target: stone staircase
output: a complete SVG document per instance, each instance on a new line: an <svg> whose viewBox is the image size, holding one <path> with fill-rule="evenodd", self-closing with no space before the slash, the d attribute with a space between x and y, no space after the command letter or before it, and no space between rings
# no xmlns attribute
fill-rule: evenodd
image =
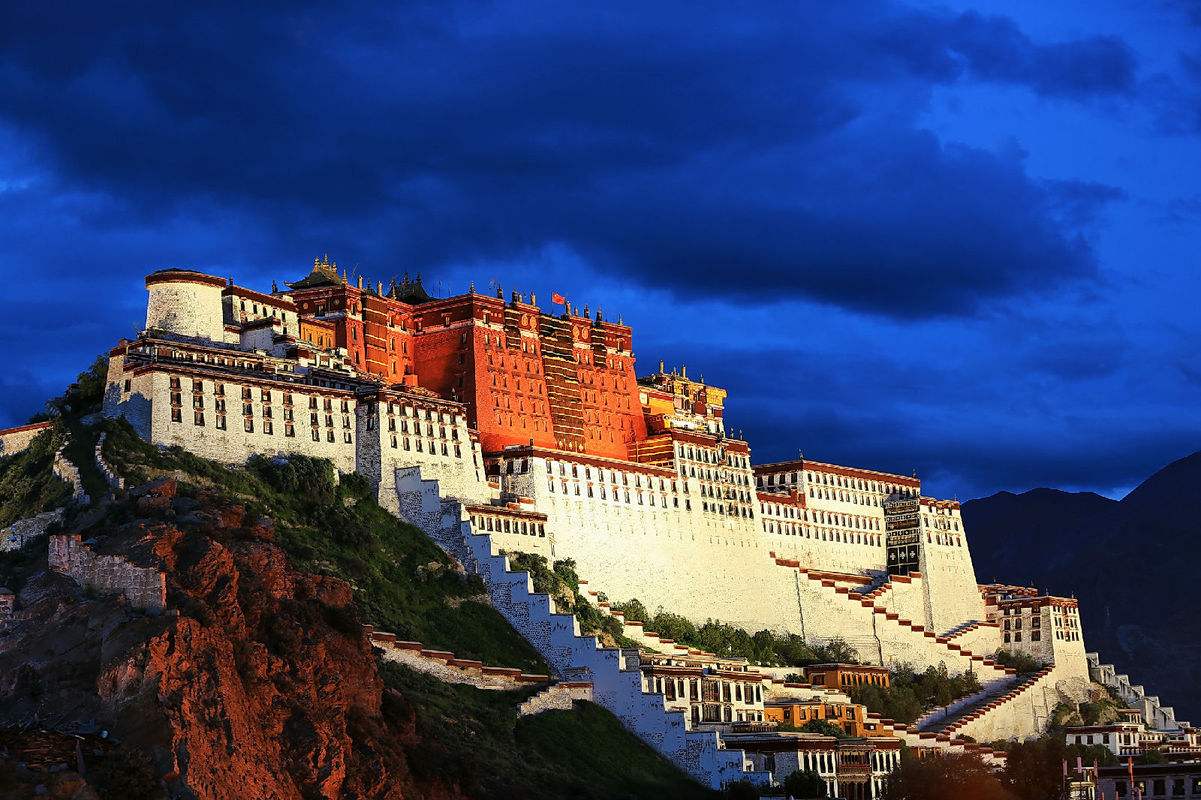
<svg viewBox="0 0 1201 800"><path fill-rule="evenodd" d="M507 557L497 552L490 535L475 531L460 501L439 496L439 482L422 478L419 467L396 470L396 486L399 516L417 527L470 571L482 577L493 606L542 656L557 675L567 681L592 684L592 700L614 714L625 727L704 786L715 789L737 779L766 784L771 774L754 771L742 751L727 749L716 731L692 731L683 712L666 710L663 694L643 692L638 658L619 649L602 647L595 636L582 636L578 621L572 614L557 613L548 594L535 592L528 572L511 570Z"/></svg>
<svg viewBox="0 0 1201 800"><path fill-rule="evenodd" d="M1158 696L1147 695L1143 685L1133 685L1127 675L1118 673L1112 664L1101 664L1099 653L1086 653L1090 679L1111 689L1130 707L1140 710L1147 725L1160 730L1180 730L1190 727L1189 722L1176 720L1173 707L1162 705Z"/></svg>
<svg viewBox="0 0 1201 800"><path fill-rule="evenodd" d="M943 716L933 715L917 726L922 736L955 735L992 739L1010 737L985 734L977 735L984 731L992 731L996 719L1006 712L1013 711L1012 705L1027 694L1051 680L1053 667L1047 666L1037 672L1017 679L1003 691L994 694L980 693L969 698L953 713Z"/></svg>
<svg viewBox="0 0 1201 800"><path fill-rule="evenodd" d="M534 715L549 710L571 710L575 701L593 701L592 684L588 682L574 681L560 681L549 686L520 704L518 708L518 716Z"/></svg>
<svg viewBox="0 0 1201 800"><path fill-rule="evenodd" d="M979 629L980 625L979 621L973 620L959 625L942 634L943 638L950 640L957 638L975 630Z"/></svg>
<svg viewBox="0 0 1201 800"><path fill-rule="evenodd" d="M890 590L892 586L892 576L886 572L878 572L874 576L871 582L851 589L865 599L877 600L887 594Z"/></svg>
<svg viewBox="0 0 1201 800"><path fill-rule="evenodd" d="M373 646L381 651L385 660L399 663L418 671L431 675L444 682L465 684L486 690L510 690L532 685L543 685L551 683L550 675L526 673L517 668L488 665L478 660L457 658L453 652L425 648L421 643L397 639L394 633L375 631L371 625L364 627Z"/></svg>
<svg viewBox="0 0 1201 800"><path fill-rule="evenodd" d="M944 662L949 669L963 671L972 670L978 673L981 683L986 687L996 682L1007 680L1017 672L1000 664L990 657L971 652L950 639L911 621L877 603L868 593L854 592L852 586L840 583L837 579L819 571L810 570L791 560L775 558L776 565L796 570L811 589L816 589L827 598L836 597L844 599L842 607L849 615L861 617L867 621L866 629L878 630L876 624L884 626L884 636L877 635L882 643L885 637L891 642L903 642L909 652L920 654L921 659L914 659L918 664Z"/></svg>
<svg viewBox="0 0 1201 800"><path fill-rule="evenodd" d="M910 746L932 748L949 752L973 754L990 764L1003 765L1006 757L1004 751L996 750L958 735L922 732L922 724L948 712L956 718L972 710L1004 692L1018 682L1015 671L1006 668L1006 679L995 681L978 693L944 708L935 709L911 725L900 724L869 711L867 717ZM626 620L622 612L614 609L585 579L579 579L581 594L603 614L619 621L622 625L622 635L638 643L642 648L660 653L681 656L714 656L706 651L690 647L645 630L641 621ZM765 690L773 697L785 697L800 693L805 698L820 697L829 702L851 703L850 697L836 689L804 683L789 683L779 675L794 672L797 668L757 667L757 671L763 673ZM871 588L865 584L861 593L865 597L878 598L890 585L889 576L885 575Z"/></svg>
<svg viewBox="0 0 1201 800"><path fill-rule="evenodd" d="M914 725L907 725L885 718L875 712L868 712L867 719L879 724L892 735L900 739L909 747L933 748L947 752L972 754L982 759L986 764L1003 765L1006 759L1005 752L957 735L945 733L922 732Z"/></svg>

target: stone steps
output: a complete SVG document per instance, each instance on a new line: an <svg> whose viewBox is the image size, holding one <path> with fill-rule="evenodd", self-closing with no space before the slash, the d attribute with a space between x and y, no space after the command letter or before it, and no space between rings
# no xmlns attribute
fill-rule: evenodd
<svg viewBox="0 0 1201 800"><path fill-rule="evenodd" d="M593 697L592 684L584 681L560 681L549 686L519 705L518 710L519 717L532 715L551 710L571 710L576 701L591 701Z"/></svg>
<svg viewBox="0 0 1201 800"><path fill-rule="evenodd" d="M933 631L902 617L897 613L877 604L872 600L853 592L847 586L840 586L824 573L811 571L795 562L776 558L777 565L794 569L809 581L811 585L870 611L886 624L891 623L905 632L905 636L914 635L931 641L945 651L944 657L950 662L965 669L970 668L981 673L981 681L986 684L1002 680L1017 673L1014 669L1002 666L989 657L973 653L944 637L939 636Z"/></svg>
<svg viewBox="0 0 1201 800"><path fill-rule="evenodd" d="M1086 653L1086 657L1090 679L1111 689L1130 707L1139 709L1142 713L1145 722L1151 727L1164 730L1182 730L1190 727L1189 722L1177 720L1173 707L1162 705L1158 696L1148 695L1142 685L1132 685L1128 675L1118 673L1112 664L1101 664L1099 653Z"/></svg>
<svg viewBox="0 0 1201 800"><path fill-rule="evenodd" d="M629 663L620 649L601 647L595 636L582 635L575 615L556 613L549 595L534 591L529 573L512 571L506 556L497 552L488 534L476 532L462 506L453 499L439 497L438 482L422 478L418 468L397 470L398 515L419 528L470 571L482 576L493 606L544 658L556 675L567 681L591 684L592 699L615 715L624 726L703 785L716 790L730 781L746 779L764 784L770 775L752 771L742 750L727 750L716 732L690 730L683 712L666 710L662 694L644 693L637 663Z"/></svg>
<svg viewBox="0 0 1201 800"><path fill-rule="evenodd" d="M1053 668L1048 666L1033 674L1020 678L1004 692L993 696L979 696L974 703L960 710L960 712L949 718L930 720L921 730L921 735L951 735L963 732L975 723L982 721L991 714L1000 710L1040 684L1052 673Z"/></svg>

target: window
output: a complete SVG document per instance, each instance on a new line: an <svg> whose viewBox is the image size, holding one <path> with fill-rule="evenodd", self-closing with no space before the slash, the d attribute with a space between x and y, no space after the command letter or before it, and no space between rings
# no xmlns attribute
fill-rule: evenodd
<svg viewBox="0 0 1201 800"><path fill-rule="evenodd" d="M194 412L194 425L201 426L205 424L203 411L198 410Z"/></svg>
<svg viewBox="0 0 1201 800"><path fill-rule="evenodd" d="M244 420L244 430L247 432L253 432L254 428L253 417L247 416Z"/></svg>

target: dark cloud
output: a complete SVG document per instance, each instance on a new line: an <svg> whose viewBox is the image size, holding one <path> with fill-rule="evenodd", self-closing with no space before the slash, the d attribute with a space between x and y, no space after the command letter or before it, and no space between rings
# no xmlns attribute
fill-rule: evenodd
<svg viewBox="0 0 1201 800"><path fill-rule="evenodd" d="M1053 43L1036 43L1010 18L969 12L953 17L942 17L928 13L913 13L880 33L881 44L901 55L912 70L936 80L949 80L964 71L981 80L1023 85L1042 95L1078 99L1127 94L1135 88L1136 58L1127 44L1117 37L1097 37Z"/></svg>
<svg viewBox="0 0 1201 800"><path fill-rule="evenodd" d="M1008 139L1006 98L1020 95L1041 108L1084 115L1148 103L1177 134L1201 131L1197 65L1186 55L1173 75L1139 79L1136 57L1121 39L1092 36L1034 37L1013 18L853 1L833 4L758 4L753 14L712 5L446 4L330 3L82 6L0 3L0 240L10 305L0 329L8 361L24 364L0 382L0 423L20 421L142 318L144 273L161 266L197 266L260 287L297 273L320 251L379 279L408 269L439 278L584 290L637 325L637 347L688 360L731 389L729 420L747 431L759 460L792 457L800 446L812 457L921 473L937 493L971 494L1041 482L1124 485L1176 454L1195 430L1180 422L1138 441L1138 425L1110 436L1113 420L1159 418L1149 399L1179 390L1161 374L1125 385L1144 353L1090 304L1111 287L1096 248L1112 210L1130 210L1126 192L1091 173L1088 157L1044 180L1028 166L1039 143ZM975 146L953 142L933 117L942 104L988 131ZM1193 207L1183 200L1172 209L1183 228ZM1171 373L1190 386L1192 359ZM1108 444L1133 453L1119 465ZM1082 132L1081 149L1098 146Z"/></svg>
<svg viewBox="0 0 1201 800"><path fill-rule="evenodd" d="M1063 224L1078 230L1087 228L1096 223L1102 210L1114 202L1126 199L1126 193L1122 188L1090 181L1074 180L1060 180L1058 181L1044 181L1044 187L1048 193L1049 205L1053 212Z"/></svg>
<svg viewBox="0 0 1201 800"><path fill-rule="evenodd" d="M1135 63L1128 48L1111 38L1035 43L1008 18L905 11L888 4L850 4L805 11L784 3L751 16L714 10L703 26L692 8L591 13L561 7L410 6L396 12L369 5L254 9L241 5L185 9L153 3L121 16L97 9L64 19L13 3L0 13L0 104L8 121L43 144L43 154L65 177L121 197L125 213L153 220L197 202L219 204L288 240L318 249L356 242L345 226L353 219L385 256L412 270L479 258L510 258L549 242L562 242L627 278L684 294L771 298L800 295L888 316L970 315L985 300L1092 277L1097 263L1075 220L1056 217L1057 192L1029 177L1019 157L942 144L916 124L932 85L973 78L1022 86L1046 96L1082 99L1128 92Z"/></svg>

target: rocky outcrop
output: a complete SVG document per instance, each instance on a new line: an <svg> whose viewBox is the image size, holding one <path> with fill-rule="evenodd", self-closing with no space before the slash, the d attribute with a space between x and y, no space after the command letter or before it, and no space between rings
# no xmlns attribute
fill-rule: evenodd
<svg viewBox="0 0 1201 800"><path fill-rule="evenodd" d="M412 719L388 702L367 635L352 604L351 587L337 579L296 572L272 538L270 520L248 518L243 508L175 497L171 482L128 502L139 511L134 520L111 530L84 532L98 541L96 557L122 559L132 564L154 563L165 584L165 614L148 615L123 594L90 593L68 575L45 568L20 589L17 607L0 641L0 729L43 729L90 735L102 730L116 740L151 754L155 781L172 796L213 799L451 796L444 788L416 786L402 748L412 736Z"/></svg>

